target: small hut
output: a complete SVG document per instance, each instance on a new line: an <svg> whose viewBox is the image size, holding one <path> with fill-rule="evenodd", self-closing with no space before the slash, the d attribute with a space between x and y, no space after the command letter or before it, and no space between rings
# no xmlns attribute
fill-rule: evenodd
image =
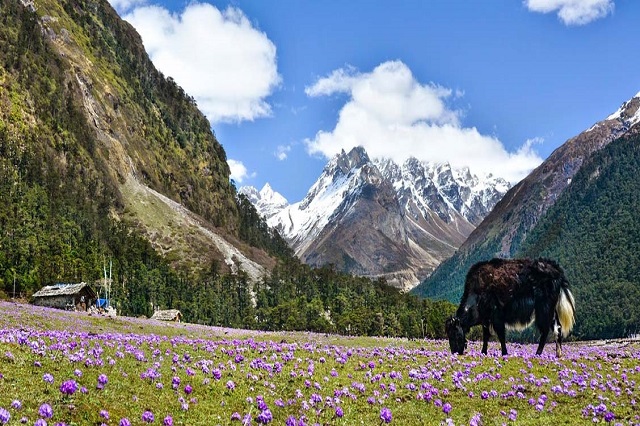
<svg viewBox="0 0 640 426"><path fill-rule="evenodd" d="M94 290L86 283L82 282L80 283L59 283L49 286L44 287L33 295L33 305L43 306L69 310L85 311L96 302L97 296Z"/></svg>
<svg viewBox="0 0 640 426"><path fill-rule="evenodd" d="M151 319L166 321L181 322L182 318L182 315L180 311L176 309L170 309L166 310L156 310L152 316Z"/></svg>

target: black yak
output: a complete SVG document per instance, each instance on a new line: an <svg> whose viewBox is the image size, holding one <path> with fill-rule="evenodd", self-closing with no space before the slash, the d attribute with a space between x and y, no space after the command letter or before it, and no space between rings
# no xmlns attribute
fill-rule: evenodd
<svg viewBox="0 0 640 426"><path fill-rule="evenodd" d="M505 339L505 328L523 330L535 322L536 326L540 333L540 339L536 354L541 355L549 333L553 329L556 339L556 355L560 358L562 338L567 336L573 327L575 320L575 308L574 299L563 271L554 261L543 259L493 259L477 263L471 267L466 277L464 292L455 316L447 320L445 325L452 353L462 354L467 345L465 335L474 325L482 325L483 333L482 353L486 354L491 330L495 331L501 345L502 355L507 355Z"/></svg>

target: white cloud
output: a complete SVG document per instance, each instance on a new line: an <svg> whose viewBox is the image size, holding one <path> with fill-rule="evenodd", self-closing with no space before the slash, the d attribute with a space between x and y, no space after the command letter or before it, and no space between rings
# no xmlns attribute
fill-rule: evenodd
<svg viewBox="0 0 640 426"><path fill-rule="evenodd" d="M475 173L492 173L514 182L520 180L542 161L532 147L534 141L529 141L514 152L508 152L500 141L492 136L482 135L475 127L467 128L461 125L459 112L448 108L445 102L451 95L459 96L461 92L453 94L451 90L432 84L425 85L418 82L404 62L394 61L381 64L369 73L358 73L352 68L337 70L306 89L306 93L311 96L330 95L336 93L347 93L350 98L340 111L338 120L333 131L319 131L314 138L306 141L308 151L312 154L320 154L328 158L338 153L343 149L347 151L356 146L362 145L372 157L385 157L401 163L412 156L424 161L439 162L448 162L455 167L468 166Z"/></svg>
<svg viewBox="0 0 640 426"><path fill-rule="evenodd" d="M530 11L544 13L548 13L557 12L559 18L565 25L584 25L601 18L605 17L614 11L614 0L524 0L524 4Z"/></svg>
<svg viewBox="0 0 640 426"><path fill-rule="evenodd" d="M146 49L155 66L166 75L172 77L187 93L195 98L199 107L211 122L237 122L271 115L271 108L266 99L280 83L276 59L276 47L264 33L255 28L241 10L233 7L220 10L210 4L200 3L190 3L180 14L174 14L160 6L140 6L128 12L123 18L132 24L140 34ZM113 4L122 4L133 0L111 0Z"/></svg>
<svg viewBox="0 0 640 426"><path fill-rule="evenodd" d="M254 177L257 175L254 173L249 174L247 169L245 165L240 161L235 160L231 159L228 159L227 162L229 166L230 170L230 178L238 183L242 183L245 179Z"/></svg>
<svg viewBox="0 0 640 426"><path fill-rule="evenodd" d="M292 149L290 145L279 145L276 150L274 154L278 160L283 161L287 159L288 155L288 154L291 150Z"/></svg>

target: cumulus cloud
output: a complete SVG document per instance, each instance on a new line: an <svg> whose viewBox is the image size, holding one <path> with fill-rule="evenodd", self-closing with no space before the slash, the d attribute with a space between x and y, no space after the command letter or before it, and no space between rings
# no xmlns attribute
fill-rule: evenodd
<svg viewBox="0 0 640 426"><path fill-rule="evenodd" d="M400 163L412 156L424 161L439 162L448 162L454 167L468 167L475 173L491 173L514 182L520 180L542 161L533 148L535 141L528 141L514 152L509 152L497 138L481 134L476 128L462 126L460 113L449 108L446 103L447 99L461 94L433 84L422 84L416 80L409 68L399 60L382 63L370 73L361 73L352 68L336 70L326 77L318 79L312 86L305 88L308 96L326 96L338 93L345 93L350 97L340 111L334 130L318 132L313 139L306 140L307 148L311 154L319 154L329 158L343 150L347 151L356 146L363 146L372 157L390 158Z"/></svg>
<svg viewBox="0 0 640 426"><path fill-rule="evenodd" d="M255 177L255 173L250 174L247 169L245 165L240 161L235 160L231 159L228 159L227 162L229 166L230 170L230 178L236 182L241 183L248 178Z"/></svg>
<svg viewBox="0 0 640 426"><path fill-rule="evenodd" d="M195 98L199 107L211 122L238 122L271 115L271 107L266 99L280 83L276 59L276 47L263 32L253 26L241 10L231 6L223 10L206 3L191 3L180 13L172 13L163 7L151 5L139 6L127 11L124 18L132 24L140 34L146 49L155 66L166 75L172 77L187 93ZM113 5L121 8L130 6L134 0L111 0Z"/></svg>
<svg viewBox="0 0 640 426"><path fill-rule="evenodd" d="M556 13L561 21L566 25L584 25L601 18L605 17L614 11L614 0L525 0L523 4L531 11L543 13Z"/></svg>

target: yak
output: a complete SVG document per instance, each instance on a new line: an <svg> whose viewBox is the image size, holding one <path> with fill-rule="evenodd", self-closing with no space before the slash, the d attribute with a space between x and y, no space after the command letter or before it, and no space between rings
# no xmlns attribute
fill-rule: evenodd
<svg viewBox="0 0 640 426"><path fill-rule="evenodd" d="M489 336L493 330L501 343L502 356L507 355L505 339L505 328L523 330L534 323L541 334L536 354L542 354L549 332L553 329L556 339L556 357L562 357L562 339L569 334L575 324L575 302L563 271L556 262L546 259L495 259L480 262L472 266L467 274L462 298L455 315L446 321L445 327L452 353L462 355L466 347L466 334L472 326L482 325L483 339L482 354L487 354Z"/></svg>

